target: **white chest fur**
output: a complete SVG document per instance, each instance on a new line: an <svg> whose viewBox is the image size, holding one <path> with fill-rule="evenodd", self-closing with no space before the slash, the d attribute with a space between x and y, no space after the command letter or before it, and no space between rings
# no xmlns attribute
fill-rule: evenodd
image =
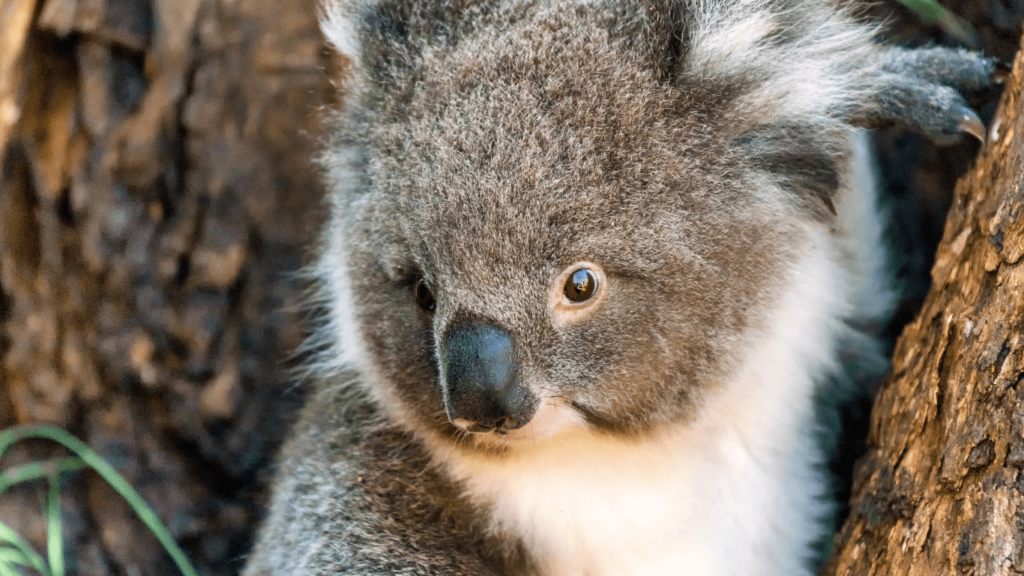
<svg viewBox="0 0 1024 576"><path fill-rule="evenodd" d="M451 458L451 471L466 482L470 496L491 504L494 528L522 537L544 575L740 575L811 574L806 561L807 546L820 532L824 483L814 470L820 456L812 438L814 381L832 362L836 330L842 329L838 316L847 309L841 287L844 274L823 252L816 250L794 268L794 277L767 325L772 328L754 341L735 377L707 400L697 421L643 442L628 442L580 429L531 445L511 459Z"/></svg>

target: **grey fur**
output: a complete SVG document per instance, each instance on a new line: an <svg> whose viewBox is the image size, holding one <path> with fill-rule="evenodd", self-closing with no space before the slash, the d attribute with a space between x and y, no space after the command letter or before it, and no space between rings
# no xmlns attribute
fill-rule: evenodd
<svg viewBox="0 0 1024 576"><path fill-rule="evenodd" d="M521 551L485 535L480 511L464 500L442 475L410 434L385 421L376 406L348 381L353 375L341 374L314 395L279 467L277 491L288 499L277 502L262 531L264 544L256 549L245 572L254 576L268 574L417 574L485 575L506 573L505 568L524 569L526 560Z"/></svg>
<svg viewBox="0 0 1024 576"><path fill-rule="evenodd" d="M710 0L484 0L344 0L330 5L326 32L353 63L333 138L323 160L333 192L333 223L326 232L319 274L330 319L321 334L328 348L315 373L343 363L342 372L324 379L282 456L273 502L245 574L530 574L536 571L529 548L516 536L492 528L487 505L470 500L439 459L438 450L480 452L499 459L512 448L465 435L447 421L437 348L454 324L484 320L513 334L525 385L566 401L595 431L627 438L644 438L658 428L689 423L739 363L748 334L763 328L763 312L785 287L783 273L805 250L807 226L832 226L836 217L835 197L849 179L851 128L896 120L931 131L956 132L958 90L986 85L992 63L972 54L938 48L912 52L876 44L873 30L836 2L817 0L740 1ZM614 291L587 322L554 326L545 309L552 277L579 260L599 262L613 279ZM715 44L713 32L749 18L756 43L739 36ZM434 314L418 309L412 291L420 277L432 287L438 303ZM330 288L345 281L350 302ZM866 339L865 354L877 359L877 349Z"/></svg>

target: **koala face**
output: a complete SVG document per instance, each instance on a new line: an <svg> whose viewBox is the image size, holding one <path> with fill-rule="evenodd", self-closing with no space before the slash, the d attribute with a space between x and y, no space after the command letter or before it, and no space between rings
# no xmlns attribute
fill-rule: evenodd
<svg viewBox="0 0 1024 576"><path fill-rule="evenodd" d="M414 89L368 112L375 130L364 140L366 183L343 209L355 317L382 396L413 425L466 447L511 449L577 427L626 436L648 433L663 425L687 421L734 366L747 333L755 329L787 266L802 247L800 203L761 181L732 141L737 129L721 105L729 99L728 87L666 85L651 66L617 43L598 22L581 34L578 15L568 29L556 13L543 16L552 22L512 28L485 49L466 41L447 52L426 54Z"/></svg>

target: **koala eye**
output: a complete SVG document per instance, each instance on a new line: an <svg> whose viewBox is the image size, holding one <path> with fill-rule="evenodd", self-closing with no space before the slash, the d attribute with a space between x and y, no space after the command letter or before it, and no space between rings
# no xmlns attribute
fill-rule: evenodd
<svg viewBox="0 0 1024 576"><path fill-rule="evenodd" d="M565 296L570 302L581 303L586 301L593 297L598 287L598 283L596 275L590 269L579 269L572 273L567 280L563 292Z"/></svg>
<svg viewBox="0 0 1024 576"><path fill-rule="evenodd" d="M575 323L584 321L601 308L598 304L613 294L614 283L610 282L602 267L598 264L588 261L579 261L567 267L548 286L548 307L551 320L556 327L563 328Z"/></svg>
<svg viewBox="0 0 1024 576"><path fill-rule="evenodd" d="M423 309L430 312L434 312L436 305L434 295L423 279L422 278L417 281L414 289L416 302Z"/></svg>

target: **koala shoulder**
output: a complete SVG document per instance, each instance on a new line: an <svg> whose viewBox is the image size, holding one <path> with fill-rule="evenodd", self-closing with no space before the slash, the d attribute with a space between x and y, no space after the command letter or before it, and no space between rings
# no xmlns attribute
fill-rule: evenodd
<svg viewBox="0 0 1024 576"><path fill-rule="evenodd" d="M424 448L412 435L389 424L358 384L341 377L323 386L307 407L281 455L273 498L244 573L248 576L325 573L344 575L399 574L408 575L449 574L453 576L503 574L516 551L505 543L489 540L478 527L479 512L461 496L460 490L433 465Z"/></svg>

